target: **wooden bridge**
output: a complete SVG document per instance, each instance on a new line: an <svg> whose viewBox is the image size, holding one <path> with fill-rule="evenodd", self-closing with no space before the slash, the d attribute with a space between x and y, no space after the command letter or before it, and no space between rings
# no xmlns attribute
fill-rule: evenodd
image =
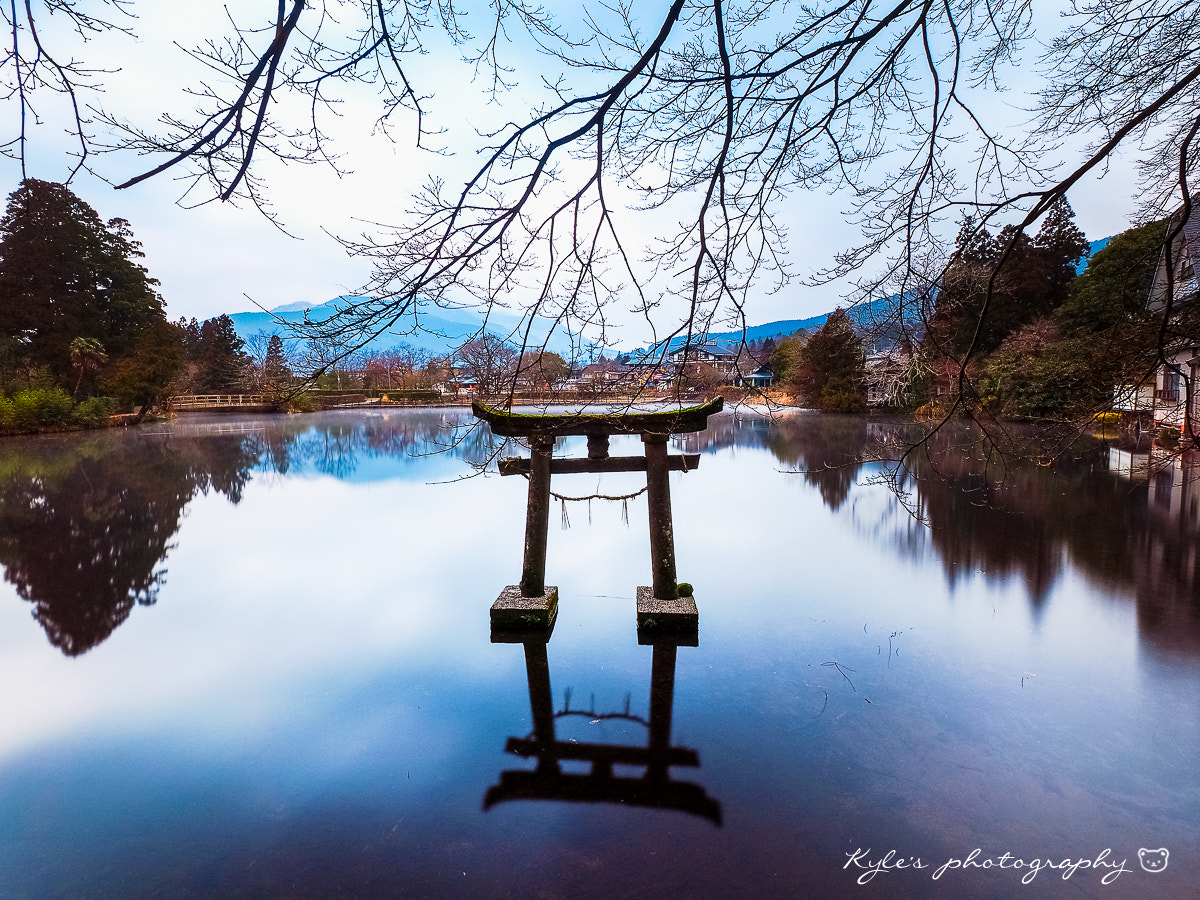
<svg viewBox="0 0 1200 900"><path fill-rule="evenodd" d="M171 410L178 412L228 410L239 410L248 411L269 409L273 403L263 394L205 394L203 395L177 395L170 398Z"/></svg>

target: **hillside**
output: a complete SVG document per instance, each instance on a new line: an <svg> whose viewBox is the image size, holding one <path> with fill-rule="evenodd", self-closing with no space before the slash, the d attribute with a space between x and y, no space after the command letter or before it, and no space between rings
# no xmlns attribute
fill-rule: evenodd
<svg viewBox="0 0 1200 900"><path fill-rule="evenodd" d="M832 311L803 319L779 320L746 328L744 335L742 331L713 332L694 337L693 341L723 345L731 345L770 338L777 341L800 330L814 331L824 325ZM896 339L897 327L884 324L896 320L898 311L897 296L893 296L846 308L846 313L864 333L870 332L886 341ZM902 311L909 328L920 331L920 322L915 317L915 310L906 308ZM630 354L634 357L661 352L662 344L637 349ZM682 346L685 341L685 336L679 336L668 342L671 348Z"/></svg>
<svg viewBox="0 0 1200 900"><path fill-rule="evenodd" d="M410 318L406 324L399 324L371 342L367 348L374 350L386 350L405 345L439 356L447 355L478 334L483 325L483 318L477 311L468 309L449 310L434 307L434 312L421 312L418 325ZM243 339L260 332L278 333L287 339L287 324L303 322L307 309L310 320L321 321L333 313L335 303L344 298L337 298L314 308L300 302L282 305L269 311L254 311L229 314L238 333ZM489 317L487 331L495 336L506 339L521 325L519 318L502 311L493 311ZM556 332L549 341L547 349L570 357L570 336ZM540 343L547 335L544 327L533 331L529 340Z"/></svg>
<svg viewBox="0 0 1200 900"><path fill-rule="evenodd" d="M397 326L370 343L368 349L385 350L406 345L436 356L448 355L478 334L484 322L478 310L433 308L420 314L420 328L410 321L407 326ZM229 314L239 335L245 339L258 332L286 334L286 324L302 322L307 309L311 319L318 321L332 313L334 305L341 297L316 307L309 307L303 303L292 303L279 306L269 311L252 311ZM697 341L729 345L745 341L777 340L801 330L813 331L820 328L830 316L831 311L802 319L779 320L748 327L744 334L740 331L714 332L694 337ZM894 325L879 328L880 323L895 321L897 297L893 296L846 308L846 312L864 332L871 331L876 344L887 344L896 339L899 329ZM520 327L521 319L498 309L490 314L487 332L508 340ZM568 359L581 355L578 349L572 352L572 335L555 332L546 347ZM1083 272L1089 257L1107 244L1109 237L1091 242L1088 254L1079 264L1078 271ZM905 309L903 315L910 330L918 335L922 327L913 310ZM635 349L630 355L638 356L661 352L662 344ZM546 336L545 325L531 333L530 342L540 345ZM670 348L681 346L686 338L680 336L670 340Z"/></svg>

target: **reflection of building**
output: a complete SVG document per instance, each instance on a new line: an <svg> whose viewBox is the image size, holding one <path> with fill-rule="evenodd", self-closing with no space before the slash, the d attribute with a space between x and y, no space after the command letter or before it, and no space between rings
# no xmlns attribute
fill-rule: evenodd
<svg viewBox="0 0 1200 900"><path fill-rule="evenodd" d="M487 790L483 803L485 811L498 803L521 800L609 803L674 810L700 816L720 825L721 807L699 784L671 779L672 766L699 767L697 751L671 744L676 654L678 645L696 645L695 634L653 635L639 632L639 643L653 643L649 719L644 719L627 711L612 713L565 709L554 711L547 648L553 626L543 630L513 634L493 629L493 643L523 643L533 725L530 737L509 737L504 751L537 762L533 770L503 770L498 783ZM558 720L569 715L585 715L591 718L617 718L644 726L648 736L644 746L559 740L555 731ZM583 763L589 766L588 772L563 771L563 763ZM641 769L638 775L616 774L613 767Z"/></svg>
<svg viewBox="0 0 1200 900"><path fill-rule="evenodd" d="M1143 487L1145 521L1129 535L1124 563L1136 593L1139 629L1144 639L1157 648L1200 655L1200 470L1200 451L1171 452L1156 448L1143 452L1109 448L1109 468L1115 474Z"/></svg>

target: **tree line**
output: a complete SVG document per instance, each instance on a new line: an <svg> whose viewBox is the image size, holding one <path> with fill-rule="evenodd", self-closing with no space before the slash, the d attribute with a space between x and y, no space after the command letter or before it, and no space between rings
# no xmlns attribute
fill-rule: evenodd
<svg viewBox="0 0 1200 900"><path fill-rule="evenodd" d="M118 410L145 413L174 394L261 393L283 399L309 382L295 373L317 374L316 387L397 390L431 389L458 374L473 381L486 393L499 392L505 383L550 388L569 376L572 368L557 352L521 351L488 333L470 341L450 356L435 355L404 345L384 350L353 350L315 340L261 332L242 339L228 314L204 320L168 320L157 282L142 264L143 252L125 219L104 220L65 185L26 178L10 196L0 227L0 428L22 430L68 425L96 425Z"/></svg>
<svg viewBox="0 0 1200 900"><path fill-rule="evenodd" d="M143 253L129 222L118 217L107 221L63 184L25 178L10 196L0 225L0 427L20 429L97 424L113 412L138 409L144 413L176 391L225 392L241 386L248 357L228 315L204 321L169 322L157 282L142 264ZM268 365L282 375L279 343L267 348Z"/></svg>
<svg viewBox="0 0 1200 900"><path fill-rule="evenodd" d="M228 315L171 322L129 223L121 218L106 221L64 185L27 179L10 195L0 230L0 427L48 426L72 418L87 425L115 410L148 410L171 394L252 392L284 396L305 382L296 373L318 372L317 387L368 390L427 390L456 381L469 381L485 396L515 389L553 390L572 374L573 364L554 352L520 349L486 332L446 357L406 347L353 351L309 337L261 333L242 339ZM897 303L917 312L907 320L879 324L874 333L887 330L891 348L881 361L867 359L864 344L874 330L839 308L816 333L749 343L741 349L749 361L769 360L776 384L799 395L805 405L838 412L865 409L871 382L892 381L886 400L901 405L939 409L956 402L1009 417L1081 417L1106 407L1117 384L1144 379L1163 344L1160 323L1146 310L1150 284L1169 230L1166 220L1138 226L1113 238L1077 276L1076 266L1089 247L1065 198L1053 205L1032 237L1010 225L994 233L965 217L952 258ZM679 374L679 383L715 391L722 379L698 363Z"/></svg>
<svg viewBox="0 0 1200 900"><path fill-rule="evenodd" d="M955 406L1010 418L1086 419L1110 408L1117 386L1147 379L1167 342L1195 333L1185 316L1171 322L1178 334L1163 336L1162 322L1149 305L1152 280L1172 228L1170 220L1155 221L1122 231L1088 259L1086 268L1077 275L1077 265L1090 248L1065 198L1053 205L1032 237L1010 225L994 233L968 216L963 220L952 257L907 295L894 298L896 307L913 313L905 323L857 323L839 308L815 334L798 333L782 340L770 358L777 385L797 393L806 405L833 411L864 410L872 386L886 394L882 399L895 405L941 413ZM880 330L890 330L887 351L869 360L865 347Z"/></svg>

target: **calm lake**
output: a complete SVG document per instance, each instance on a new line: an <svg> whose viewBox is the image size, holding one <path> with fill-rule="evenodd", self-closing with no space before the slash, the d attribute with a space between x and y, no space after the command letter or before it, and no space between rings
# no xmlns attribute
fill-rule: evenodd
<svg viewBox="0 0 1200 900"><path fill-rule="evenodd" d="M1200 874L1200 489L1179 460L1146 476L1143 455L1099 444L1052 467L989 469L950 434L896 491L878 479L882 464L846 465L868 443L904 439L902 425L797 412L777 419L721 413L705 433L672 440L672 452L700 452L699 469L670 475L679 580L693 583L700 617L697 646L638 643L634 591L650 582L646 497L553 503L546 580L561 592L558 619L548 643L492 641L488 607L521 574L527 481L485 472L494 441L462 409L327 413L300 417L181 417L168 426L0 441L0 898L418 898L1197 897ZM609 766L568 757L556 768L510 751L528 745L539 709L558 741L608 753ZM567 497L636 495L644 474L556 475L552 490ZM642 454L638 438L613 438L613 455ZM567 438L555 455L586 456L586 440Z"/></svg>

